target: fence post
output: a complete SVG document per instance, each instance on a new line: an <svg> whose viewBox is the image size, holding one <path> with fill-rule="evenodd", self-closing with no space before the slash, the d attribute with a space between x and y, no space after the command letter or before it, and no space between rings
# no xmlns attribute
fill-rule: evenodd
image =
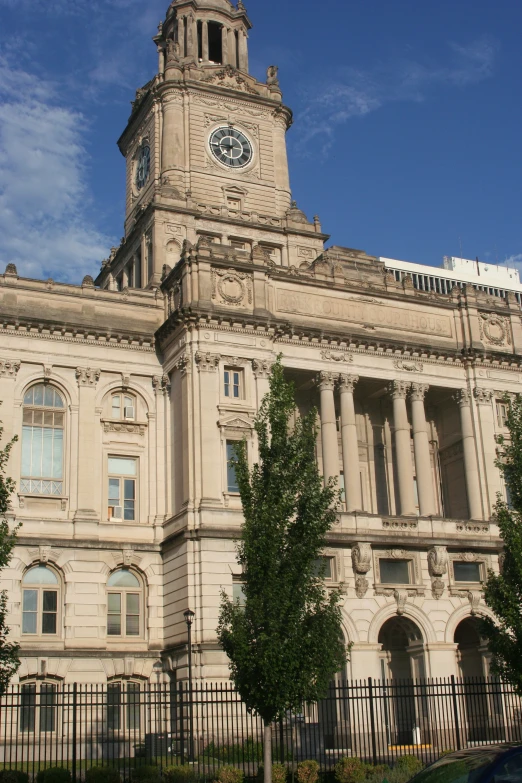
<svg viewBox="0 0 522 783"><path fill-rule="evenodd" d="M76 783L77 765L77 749L76 745L77 741L77 683L73 682L72 716L72 777L73 783Z"/></svg>
<svg viewBox="0 0 522 783"><path fill-rule="evenodd" d="M185 762L184 739L184 725L183 702L183 684L181 681L179 684L179 709L180 731L180 749L181 763L183 766Z"/></svg>
<svg viewBox="0 0 522 783"><path fill-rule="evenodd" d="M375 717L374 711L373 692L373 682L371 676L368 679L369 704L370 710L370 722L371 732L372 748L373 764L377 766L377 749L376 740Z"/></svg>
<svg viewBox="0 0 522 783"><path fill-rule="evenodd" d="M461 743L460 730L457 698L455 676L451 674L451 679L452 699L454 719L457 745L457 750L462 750Z"/></svg>

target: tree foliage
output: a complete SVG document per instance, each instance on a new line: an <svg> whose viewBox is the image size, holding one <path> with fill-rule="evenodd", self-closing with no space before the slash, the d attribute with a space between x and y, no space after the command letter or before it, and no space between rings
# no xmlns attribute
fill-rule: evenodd
<svg viewBox="0 0 522 783"><path fill-rule="evenodd" d="M236 448L236 473L245 519L238 548L238 561L242 567L245 601L244 607L223 595L218 630L219 641L230 659L231 677L248 709L260 715L267 726L290 709L299 710L304 702L314 702L326 695L329 682L347 659L342 634L338 591L328 592L316 563L326 542L325 536L335 521L339 495L333 479L325 487L317 467L315 450L317 414L315 410L302 417L297 416L293 385L285 381L279 358L272 370L269 393L263 401L255 423L259 447L259 462L250 471L245 441Z"/></svg>
<svg viewBox="0 0 522 783"><path fill-rule="evenodd" d="M9 531L9 525L6 516L9 506L10 498L15 489L14 481L6 475L7 465L12 447L17 438L13 438L0 452L0 568L4 568L9 563L16 538L16 531ZM4 691L12 677L16 672L20 664L18 656L19 646L8 640L9 630L7 623L7 594L5 590L0 593L0 693ZM0 426L0 441L3 435L3 427Z"/></svg>
<svg viewBox="0 0 522 783"><path fill-rule="evenodd" d="M486 636L493 657L492 666L494 672L509 682L522 694L522 488L522 399L518 396L508 407L507 427L509 431L509 438L498 437L501 451L497 464L503 473L510 500L509 506L499 495L496 503L495 514L504 544L504 549L500 561L502 565L500 574L489 573L485 589L485 601L498 618L498 624L488 617L482 623L482 632Z"/></svg>

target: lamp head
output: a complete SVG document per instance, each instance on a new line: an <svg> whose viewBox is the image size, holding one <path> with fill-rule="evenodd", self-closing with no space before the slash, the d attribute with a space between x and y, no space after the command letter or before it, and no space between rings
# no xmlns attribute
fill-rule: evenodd
<svg viewBox="0 0 522 783"><path fill-rule="evenodd" d="M185 623L186 621L187 626L191 626L193 622L195 615L195 614L192 610L188 609L184 612Z"/></svg>

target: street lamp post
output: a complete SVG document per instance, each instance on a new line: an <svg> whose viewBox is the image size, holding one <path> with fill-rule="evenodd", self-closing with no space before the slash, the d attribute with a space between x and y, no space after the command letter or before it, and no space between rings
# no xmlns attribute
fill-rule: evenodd
<svg viewBox="0 0 522 783"><path fill-rule="evenodd" d="M194 620L195 614L192 610L188 609L184 612L184 616L187 627L188 641L188 680L189 702L189 760L194 761L194 746L193 723L193 701L192 678L192 625Z"/></svg>

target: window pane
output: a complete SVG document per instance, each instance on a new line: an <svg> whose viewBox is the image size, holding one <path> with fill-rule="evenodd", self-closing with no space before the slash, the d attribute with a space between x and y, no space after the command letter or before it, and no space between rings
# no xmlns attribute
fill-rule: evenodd
<svg viewBox="0 0 522 783"><path fill-rule="evenodd" d="M34 387L34 404L40 406L44 405L43 404L44 396L44 389L43 385L39 385Z"/></svg>
<svg viewBox="0 0 522 783"><path fill-rule="evenodd" d="M132 683L127 684L127 729L132 730L136 730L140 728L140 688L138 684Z"/></svg>
<svg viewBox="0 0 522 783"><path fill-rule="evenodd" d="M44 392L44 405L47 407L54 407L54 402L55 396L53 387L46 386Z"/></svg>
<svg viewBox="0 0 522 783"><path fill-rule="evenodd" d="M43 435L42 442L42 462L41 475L47 478L52 476L53 464L53 442L54 430L51 428L44 428L42 431Z"/></svg>
<svg viewBox="0 0 522 783"><path fill-rule="evenodd" d="M140 587L140 583L136 576L131 571L122 569L111 574L107 583L109 587Z"/></svg>
<svg viewBox="0 0 522 783"><path fill-rule="evenodd" d="M57 591L43 591L43 612L57 612Z"/></svg>
<svg viewBox="0 0 522 783"><path fill-rule="evenodd" d="M126 636L139 636L139 616L131 615L127 615L126 620Z"/></svg>
<svg viewBox="0 0 522 783"><path fill-rule="evenodd" d="M40 732L51 732L55 730L56 702L56 694L57 690L55 685L43 683L40 692Z"/></svg>
<svg viewBox="0 0 522 783"><path fill-rule="evenodd" d="M107 634L121 636L121 615L112 614L108 615L107 628Z"/></svg>
<svg viewBox="0 0 522 783"><path fill-rule="evenodd" d="M55 611L54 613L48 612L44 612L42 615L42 634L49 635L55 635L57 631L57 615Z"/></svg>
<svg viewBox="0 0 522 783"><path fill-rule="evenodd" d="M32 612L37 610L37 590L23 590L23 612L28 611Z"/></svg>
<svg viewBox="0 0 522 783"><path fill-rule="evenodd" d="M120 715L121 693L121 688L119 684L109 684L107 691L107 724L109 730L120 730Z"/></svg>
<svg viewBox="0 0 522 783"><path fill-rule="evenodd" d="M127 607L127 614L139 614L139 594L130 593L126 595Z"/></svg>
<svg viewBox="0 0 522 783"><path fill-rule="evenodd" d="M31 462L32 446L33 426L23 426L22 431L22 464L21 468L22 472L22 476L29 477L31 476Z"/></svg>
<svg viewBox="0 0 522 783"><path fill-rule="evenodd" d="M29 476L35 478L43 477L42 472L42 460L43 438L43 430L38 427L33 427L32 438L32 452L30 470Z"/></svg>
<svg viewBox="0 0 522 783"><path fill-rule="evenodd" d="M34 387L33 387L27 391L24 397L24 405L32 405L34 402Z"/></svg>
<svg viewBox="0 0 522 783"><path fill-rule="evenodd" d="M61 479L63 476L63 430L55 428L53 431L54 435L53 439L52 470L51 477L54 479Z"/></svg>
<svg viewBox="0 0 522 783"><path fill-rule="evenodd" d="M119 419L121 416L121 399L120 394L112 397L112 416Z"/></svg>
<svg viewBox="0 0 522 783"><path fill-rule="evenodd" d="M246 602L246 597L244 591L244 587L242 583L237 583L233 583L233 599L234 603L239 602L240 606L244 606Z"/></svg>
<svg viewBox="0 0 522 783"><path fill-rule="evenodd" d="M224 393L226 397L230 397L230 374L227 370L224 373Z"/></svg>
<svg viewBox="0 0 522 783"><path fill-rule="evenodd" d="M315 560L314 565L314 572L316 576L321 574L323 578L330 579L332 578L332 568L331 564L332 558L328 557L320 557Z"/></svg>
<svg viewBox="0 0 522 783"><path fill-rule="evenodd" d="M34 731L35 723L36 686L35 684L21 685L20 721L20 731Z"/></svg>
<svg viewBox="0 0 522 783"><path fill-rule="evenodd" d="M381 584L410 584L409 565L409 561L403 560L390 560L380 559L379 564L380 564Z"/></svg>
<svg viewBox="0 0 522 783"><path fill-rule="evenodd" d="M136 471L137 464L137 460L135 459L118 457L109 457L108 463L109 473L125 476L136 476L137 470Z"/></svg>
<svg viewBox="0 0 522 783"><path fill-rule="evenodd" d="M27 571L23 578L23 584L33 584L58 585L58 579L53 571L45 566L36 566Z"/></svg>
<svg viewBox="0 0 522 783"><path fill-rule="evenodd" d="M135 499L135 481L132 479L124 479L124 499L134 501Z"/></svg>
<svg viewBox="0 0 522 783"><path fill-rule="evenodd" d="M121 613L121 594L117 593L108 593L108 609L109 613Z"/></svg>
<svg viewBox="0 0 522 783"><path fill-rule="evenodd" d="M227 441L226 444L227 466L227 483L229 492L238 492L239 488L237 483L236 472L236 463L237 459L235 454L234 443L233 441Z"/></svg>
<svg viewBox="0 0 522 783"><path fill-rule="evenodd" d="M120 480L112 478L109 481L109 500L114 502L115 505L120 505Z"/></svg>
<svg viewBox="0 0 522 783"><path fill-rule="evenodd" d="M464 582L481 582L481 573L480 564L476 563L458 562L454 562L454 573L455 581Z"/></svg>

